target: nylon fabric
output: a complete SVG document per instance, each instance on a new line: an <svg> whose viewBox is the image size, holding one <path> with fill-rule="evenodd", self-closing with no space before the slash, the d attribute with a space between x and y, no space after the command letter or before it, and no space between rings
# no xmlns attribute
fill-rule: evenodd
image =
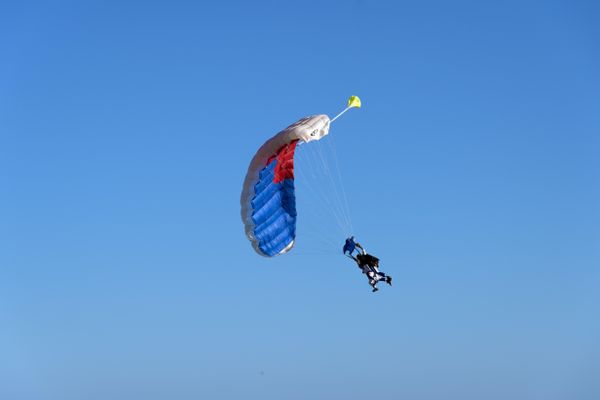
<svg viewBox="0 0 600 400"><path fill-rule="evenodd" d="M265 142L257 152L249 166L240 200L242 217L245 227L245 232L256 252L261 255L270 257L287 252L293 247L296 235L296 208L294 178L294 155L298 144L320 139L328 134L330 119L325 115L318 115L301 119Z"/></svg>

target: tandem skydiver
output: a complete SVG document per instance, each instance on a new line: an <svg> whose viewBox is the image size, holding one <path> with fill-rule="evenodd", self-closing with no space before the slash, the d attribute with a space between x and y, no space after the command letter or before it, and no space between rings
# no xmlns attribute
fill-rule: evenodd
<svg viewBox="0 0 600 400"><path fill-rule="evenodd" d="M379 260L378 258L367 253L363 246L354 240L354 236L347 238L343 248L343 253L355 261L363 273L367 275L370 284L374 292L379 291L376 286L379 281L383 280L391 286L392 284L392 277L379 271ZM354 256L354 251L358 253Z"/></svg>

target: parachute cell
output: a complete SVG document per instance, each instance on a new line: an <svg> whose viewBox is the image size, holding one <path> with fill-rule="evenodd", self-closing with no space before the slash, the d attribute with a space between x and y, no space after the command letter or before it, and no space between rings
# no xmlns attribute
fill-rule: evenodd
<svg viewBox="0 0 600 400"><path fill-rule="evenodd" d="M240 200L241 206L241 214L245 227L245 232L256 252L262 256L270 257L287 252L293 247L296 234L296 210L294 186L294 155L299 144L321 139L329 132L330 118L324 114L310 117L303 118L274 136L262 145L252 160L247 172Z"/></svg>

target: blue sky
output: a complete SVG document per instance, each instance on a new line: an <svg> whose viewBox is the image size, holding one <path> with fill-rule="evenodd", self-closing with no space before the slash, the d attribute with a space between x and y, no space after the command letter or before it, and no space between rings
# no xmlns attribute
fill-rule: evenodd
<svg viewBox="0 0 600 400"><path fill-rule="evenodd" d="M598 4L578 1L512 2L113 2L3 2L0 9L0 398L13 400L96 399L364 399L567 399L600 399L600 323L597 316L600 303L600 117L600 32ZM355 233L397 282L372 295L363 276L341 254L313 255L298 252L268 260L254 254L242 231L238 200L246 167L260 143L305 114L337 114L350 94L361 95L364 108L347 114L332 126ZM308 201L299 201L299 218L309 221Z"/></svg>

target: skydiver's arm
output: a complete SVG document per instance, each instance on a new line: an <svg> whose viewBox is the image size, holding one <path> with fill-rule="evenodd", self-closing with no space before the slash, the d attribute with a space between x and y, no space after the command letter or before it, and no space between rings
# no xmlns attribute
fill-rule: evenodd
<svg viewBox="0 0 600 400"><path fill-rule="evenodd" d="M358 243L356 243L356 247L360 249L363 255L366 254L366 251L363 246Z"/></svg>

